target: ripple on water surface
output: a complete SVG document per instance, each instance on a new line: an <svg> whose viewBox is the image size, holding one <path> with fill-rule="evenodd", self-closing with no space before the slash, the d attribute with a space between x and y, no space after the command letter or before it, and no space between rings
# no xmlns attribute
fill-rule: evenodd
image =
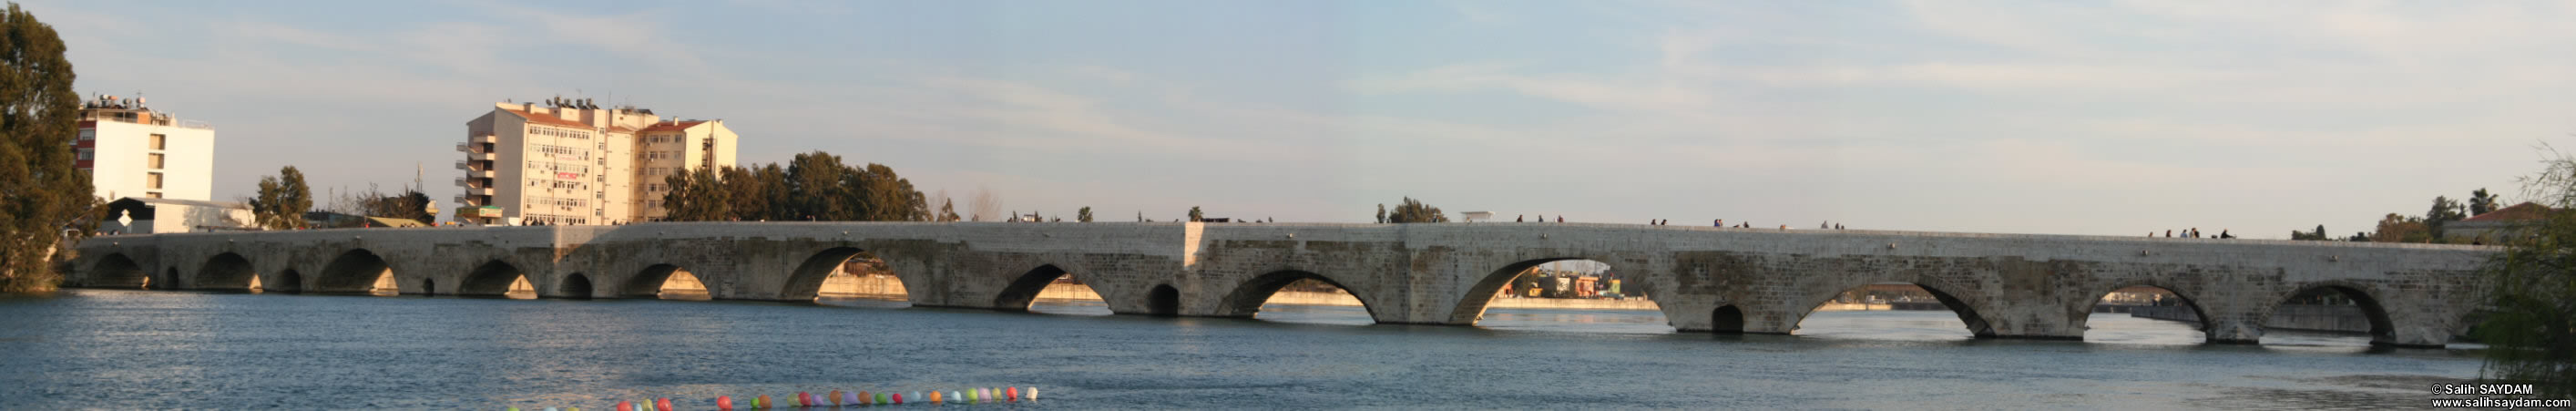
<svg viewBox="0 0 2576 411"><path fill-rule="evenodd" d="M901 301L834 298L812 303L634 300L587 301L225 294L84 290L0 299L0 409L337 408L432 409L568 406L602 409L619 399L672 397L684 407L704 408L715 395L788 397L799 391L964 389L972 387L1039 386L1048 394L1033 408L1335 408L1357 406L1417 408L2310 408L2326 406L2412 406L2423 398L2408 386L2473 377L2479 363L2457 351L2428 350L2367 351L2341 346L2356 337L2329 334L2295 347L2197 345L2188 325L2096 316L2087 342L1973 340L1948 312L1816 313L1795 336L1674 334L1658 312L1495 309L1476 327L1370 325L1363 307L1268 306L1254 319L1174 318L1111 315L1097 302L1041 301L1027 313L915 308Z"/></svg>

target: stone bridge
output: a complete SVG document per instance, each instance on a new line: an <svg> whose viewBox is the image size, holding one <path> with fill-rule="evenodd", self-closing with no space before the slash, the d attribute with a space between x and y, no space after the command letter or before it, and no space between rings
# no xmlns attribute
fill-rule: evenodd
<svg viewBox="0 0 2576 411"><path fill-rule="evenodd" d="M499 295L522 275L546 298L651 298L676 268L697 275L714 299L811 301L834 266L863 251L881 257L905 285L912 305L1023 310L1047 282L1075 272L1120 314L1247 317L1282 286L1299 279L1318 279L1348 290L1379 323L1470 325L1481 317L1487 303L1514 274L1540 263L1580 259L1609 263L1637 291L1650 295L1674 328L1685 331L1789 333L1813 310L1842 292L1871 283L1919 284L1958 314L1976 336L1988 338L2081 339L2093 305L2113 289L2156 286L2179 294L2202 317L2209 342L2255 343L2274 307L2295 294L2320 289L2344 292L2370 313L2375 344L2438 347L2467 326L2482 284L2473 272L2493 247L2298 241L1733 228L1567 223L1306 224L769 222L763 223L663 223L586 226L315 230L99 237L83 243L69 281L73 286L241 290L258 277L269 291L363 293L389 272L403 294Z"/></svg>

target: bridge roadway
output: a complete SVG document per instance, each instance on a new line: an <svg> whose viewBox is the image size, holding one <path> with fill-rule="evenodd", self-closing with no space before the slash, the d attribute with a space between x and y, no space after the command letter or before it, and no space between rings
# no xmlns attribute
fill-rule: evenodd
<svg viewBox="0 0 2576 411"><path fill-rule="evenodd" d="M1513 273L1550 261L1586 259L1609 263L1635 289L1651 296L1675 329L1692 332L1790 333L1812 310L1847 289L1879 282L1922 285L1957 313L1976 336L1990 338L2081 339L2093 304L2110 291L2131 286L2163 287L2188 300L2213 343L2256 343L2274 306L2302 291L2327 288L2352 296L2371 313L2375 344L2437 347L2466 327L2481 283L2473 272L2494 247L2413 244L1831 230L1799 230L1567 223L1322 224L1079 223L713 222L586 226L316 230L111 236L84 241L68 282L73 286L154 288L240 290L257 276L269 291L366 292L387 269L403 294L500 295L522 274L546 298L651 298L675 269L686 268L718 299L811 301L833 266L864 250L884 259L918 306L1022 310L1054 277L1075 272L1118 314L1250 317L1274 291L1296 279L1319 279L1350 291L1379 323L1472 325Z"/></svg>

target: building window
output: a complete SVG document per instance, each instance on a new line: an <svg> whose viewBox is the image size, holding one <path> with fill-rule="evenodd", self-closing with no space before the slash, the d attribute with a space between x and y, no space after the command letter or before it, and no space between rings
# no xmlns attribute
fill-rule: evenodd
<svg viewBox="0 0 2576 411"><path fill-rule="evenodd" d="M151 134L149 138L149 148L153 150L166 150L166 136L162 134Z"/></svg>
<svg viewBox="0 0 2576 411"><path fill-rule="evenodd" d="M150 169L164 169L164 154L160 153L148 153L148 164Z"/></svg>
<svg viewBox="0 0 2576 411"><path fill-rule="evenodd" d="M77 151L78 155L78 160L83 160L85 161L94 159L94 149L80 149Z"/></svg>
<svg viewBox="0 0 2576 411"><path fill-rule="evenodd" d="M158 189L163 188L163 173L148 173L147 178L147 188L154 189Z"/></svg>

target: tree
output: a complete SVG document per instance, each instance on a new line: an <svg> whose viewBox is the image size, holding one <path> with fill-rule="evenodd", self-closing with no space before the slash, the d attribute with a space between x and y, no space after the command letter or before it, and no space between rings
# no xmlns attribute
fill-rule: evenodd
<svg viewBox="0 0 2576 411"><path fill-rule="evenodd" d="M301 172L293 166L285 166L279 171L279 175L262 177L258 185L257 196L249 202L259 226L267 229L280 230L308 228L307 220L303 216L313 207L313 198Z"/></svg>
<svg viewBox="0 0 2576 411"><path fill-rule="evenodd" d="M970 219L974 221L981 221L988 217L999 217L999 213L1003 212L1001 198L988 187L980 187L969 197Z"/></svg>
<svg viewBox="0 0 2576 411"><path fill-rule="evenodd" d="M2469 211L2468 216L2482 215L2497 209L2498 199L2494 196L2490 195L2486 189L2481 188L2474 191L2467 205Z"/></svg>
<svg viewBox="0 0 2576 411"><path fill-rule="evenodd" d="M1449 221L1439 208L1428 205L1406 196L1402 201L1387 218L1385 222L1396 223L1437 223Z"/></svg>
<svg viewBox="0 0 2576 411"><path fill-rule="evenodd" d="M1144 222L1146 221L1143 217L1140 210L1137 213L1137 217L1136 217L1138 222Z"/></svg>
<svg viewBox="0 0 2576 411"><path fill-rule="evenodd" d="M2576 175L2576 159L2544 147L2549 156L2543 173L2518 179L2530 193L2541 193L2539 201L2554 208L2545 218L2513 227L2514 235L2501 240L2507 250L2493 255L2479 270L2489 285L2486 305L2491 308L2470 334L2489 345L2482 373L2487 378L2503 382L2535 384L2538 396L2560 398L2576 396L2576 271L2566 267L2576 267L2576 210Z"/></svg>
<svg viewBox="0 0 2576 411"><path fill-rule="evenodd" d="M1202 221L1203 215L1201 209L1194 205L1187 213L1189 221L1194 222Z"/></svg>
<svg viewBox="0 0 2576 411"><path fill-rule="evenodd" d="M1387 223L1388 212L1386 207L1383 203L1377 205L1376 222L1379 223Z"/></svg>
<svg viewBox="0 0 2576 411"><path fill-rule="evenodd" d="M2423 220L2428 229L2429 239L2438 240L2443 237L2443 228L2446 222L2464 220L2466 216L2462 211L2461 203L2438 195Z"/></svg>
<svg viewBox="0 0 2576 411"><path fill-rule="evenodd" d="M853 220L859 213L854 204L855 196L848 184L850 169L842 163L840 158L821 151L794 155L786 168L789 196L796 206L795 210L801 214L792 218L802 220L835 221Z"/></svg>
<svg viewBox="0 0 2576 411"><path fill-rule="evenodd" d="M2413 243L2428 242L2432 239L2430 229L2420 218L2391 213L2383 217L2382 221L2378 223L2377 231L2370 236L2370 240L2374 242L2390 242Z"/></svg>
<svg viewBox="0 0 2576 411"><path fill-rule="evenodd" d="M866 167L851 174L854 184L850 189L855 196L858 219L864 221L930 221L931 214L923 195L906 179L900 177L890 167L870 162Z"/></svg>
<svg viewBox="0 0 2576 411"><path fill-rule="evenodd" d="M58 286L60 275L50 263L58 246L84 235L89 229L69 230L75 223L86 220L98 203L87 175L75 168L73 144L77 134L78 98L72 88L75 77L71 63L64 58L65 46L54 29L12 3L0 20L0 140L0 189L0 231L5 233L5 244L0 244L0 291L42 291Z"/></svg>
<svg viewBox="0 0 2576 411"><path fill-rule="evenodd" d="M939 212L939 221L948 222L952 222L961 221L960 215L955 212L954 206L952 200L947 199L943 199Z"/></svg>
<svg viewBox="0 0 2576 411"><path fill-rule="evenodd" d="M1079 209L1077 215L1077 222L1093 222L1093 215L1090 207L1086 206Z"/></svg>
<svg viewBox="0 0 2576 411"><path fill-rule="evenodd" d="M427 195L416 190L408 190L400 195L387 195L371 191L360 198L359 202L363 215L420 221L424 224L434 224L436 220L436 212L428 209L431 204Z"/></svg>
<svg viewBox="0 0 2576 411"><path fill-rule="evenodd" d="M673 174L664 179L669 189L664 198L665 219L669 221L720 221L731 218L733 214L730 208L732 202L725 183L714 169L701 167L697 169Z"/></svg>
<svg viewBox="0 0 2576 411"><path fill-rule="evenodd" d="M2320 225L2312 232L2293 231L2291 234L2291 240L2297 240L2325 241L2333 239L2328 237L2323 226Z"/></svg>
<svg viewBox="0 0 2576 411"><path fill-rule="evenodd" d="M754 168L736 167L725 167L716 173L725 188L728 205L728 219L740 221L758 221L766 218L773 198L773 187L762 180L760 171Z"/></svg>

